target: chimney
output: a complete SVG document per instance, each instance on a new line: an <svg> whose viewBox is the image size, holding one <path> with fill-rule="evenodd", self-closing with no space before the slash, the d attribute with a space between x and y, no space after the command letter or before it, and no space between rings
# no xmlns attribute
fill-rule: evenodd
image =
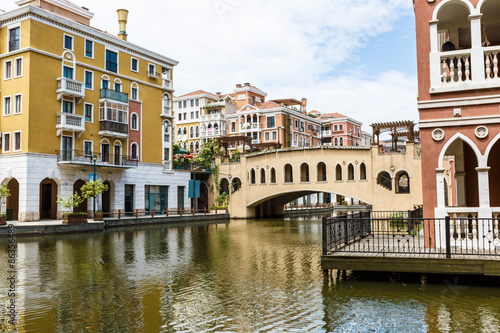
<svg viewBox="0 0 500 333"><path fill-rule="evenodd" d="M121 39L126 41L127 39L126 27L128 15L128 10L124 9L118 9L117 11L118 15L119 31L118 37Z"/></svg>
<svg viewBox="0 0 500 333"><path fill-rule="evenodd" d="M240 84L236 84L236 88L240 88L243 86Z"/></svg>
<svg viewBox="0 0 500 333"><path fill-rule="evenodd" d="M221 92L216 92L216 95L219 97L217 98L221 98Z"/></svg>
<svg viewBox="0 0 500 333"><path fill-rule="evenodd" d="M302 98L301 112L302 111L304 113L306 113L307 100L306 98Z"/></svg>
<svg viewBox="0 0 500 333"><path fill-rule="evenodd" d="M250 86L250 83L244 83L244 86Z"/></svg>

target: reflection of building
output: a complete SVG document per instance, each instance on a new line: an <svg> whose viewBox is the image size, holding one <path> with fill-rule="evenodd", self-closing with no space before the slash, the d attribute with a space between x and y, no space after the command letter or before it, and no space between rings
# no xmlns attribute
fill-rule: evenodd
<svg viewBox="0 0 500 333"><path fill-rule="evenodd" d="M500 213L500 189L495 182L500 173L500 143L500 124L499 107L500 79L498 75L498 67L500 47L500 3L495 0L437 0L433 2L414 1L416 19L419 95L418 102L419 106L423 169L424 213L427 217L442 217L448 215L491 217Z"/></svg>
<svg viewBox="0 0 500 333"><path fill-rule="evenodd" d="M92 13L65 0L47 0L35 1L24 0L15 2L22 7L0 14L0 63L2 75L0 82L2 116L0 120L2 142L0 158L2 183L7 183L12 193L7 205L14 218L25 221L61 217L61 208L56 203L56 195L67 197L79 189L93 171L94 155L99 178L109 185L110 190L104 193L101 201L103 211L110 213L119 210L129 211L147 209L150 201L145 195L146 184L168 187L170 205L174 207L190 174L174 175L170 173L171 150L171 115L172 69L178 62L128 42L125 31L126 11L120 10L120 35L116 37L91 27ZM77 210L92 211L91 203L84 203Z"/></svg>

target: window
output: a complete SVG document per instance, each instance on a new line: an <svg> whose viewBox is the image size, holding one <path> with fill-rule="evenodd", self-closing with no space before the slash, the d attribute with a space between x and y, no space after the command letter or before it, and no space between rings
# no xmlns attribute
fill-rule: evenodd
<svg viewBox="0 0 500 333"><path fill-rule="evenodd" d="M85 71L85 85L86 89L94 90L93 89L93 72L89 71Z"/></svg>
<svg viewBox="0 0 500 333"><path fill-rule="evenodd" d="M21 149L21 132L18 131L13 133L14 135L14 144L13 151L20 151Z"/></svg>
<svg viewBox="0 0 500 333"><path fill-rule="evenodd" d="M9 96L5 97L4 98L3 111L3 115L6 116L11 115L11 97Z"/></svg>
<svg viewBox="0 0 500 333"><path fill-rule="evenodd" d="M64 35L64 48L68 50L73 50L73 37L68 35Z"/></svg>
<svg viewBox="0 0 500 333"><path fill-rule="evenodd" d="M15 27L17 28L10 29L9 32L9 52L14 51L20 49L20 27Z"/></svg>
<svg viewBox="0 0 500 333"><path fill-rule="evenodd" d="M196 136L198 139L199 135L199 128L200 127L196 126Z"/></svg>
<svg viewBox="0 0 500 333"><path fill-rule="evenodd" d="M193 107L194 107L194 103L195 101L194 100L190 100L190 106Z"/></svg>
<svg viewBox="0 0 500 333"><path fill-rule="evenodd" d="M84 154L87 155L93 155L93 142L91 141L84 141Z"/></svg>
<svg viewBox="0 0 500 333"><path fill-rule="evenodd" d="M5 67L4 74L4 79L7 80L12 78L12 61L8 60L10 61L5 61L4 66Z"/></svg>
<svg viewBox="0 0 500 333"><path fill-rule="evenodd" d="M183 130L183 135L187 135L187 127L184 127Z"/></svg>
<svg viewBox="0 0 500 333"><path fill-rule="evenodd" d="M85 40L85 56L91 58L93 58L93 41L89 40Z"/></svg>
<svg viewBox="0 0 500 333"><path fill-rule="evenodd" d="M231 122L231 132L236 132L236 122L232 121L234 122Z"/></svg>
<svg viewBox="0 0 500 333"><path fill-rule="evenodd" d="M133 143L131 146L131 155L132 159L136 160L137 158L138 160L138 148L136 143Z"/></svg>
<svg viewBox="0 0 500 333"><path fill-rule="evenodd" d="M182 135L182 130L179 126L178 131L178 135Z"/></svg>
<svg viewBox="0 0 500 333"><path fill-rule="evenodd" d="M360 129L358 126L357 131L357 136L360 137Z"/></svg>
<svg viewBox="0 0 500 333"><path fill-rule="evenodd" d="M334 125L334 131L337 131L338 130L338 126L336 125Z"/></svg>
<svg viewBox="0 0 500 333"><path fill-rule="evenodd" d="M340 137L339 143L340 141L340 146L343 146L344 144L343 140L344 142L343 137Z"/></svg>
<svg viewBox="0 0 500 333"><path fill-rule="evenodd" d="M135 72L138 72L138 59L134 58L131 58L131 70Z"/></svg>
<svg viewBox="0 0 500 333"><path fill-rule="evenodd" d="M20 94L14 96L14 114L21 114L22 112L22 95Z"/></svg>
<svg viewBox="0 0 500 333"><path fill-rule="evenodd" d="M194 111L192 111L190 117L191 115L191 119L195 119L195 116Z"/></svg>
<svg viewBox="0 0 500 333"><path fill-rule="evenodd" d="M341 123L339 126L339 131L343 131L343 126Z"/></svg>
<svg viewBox="0 0 500 333"><path fill-rule="evenodd" d="M149 64L148 69L148 74L151 75L155 75L156 77L156 70L155 68L156 66L152 64Z"/></svg>
<svg viewBox="0 0 500 333"><path fill-rule="evenodd" d="M295 120L295 128L298 129L299 125L299 124L298 120Z"/></svg>
<svg viewBox="0 0 500 333"><path fill-rule="evenodd" d="M271 117L267 117L267 128L274 128L275 126L275 117L273 116L269 116Z"/></svg>
<svg viewBox="0 0 500 333"><path fill-rule="evenodd" d="M186 120L187 118L187 113L183 113L183 120Z"/></svg>
<svg viewBox="0 0 500 333"><path fill-rule="evenodd" d="M178 107L179 109L182 108L182 101L179 101L178 103Z"/></svg>
<svg viewBox="0 0 500 333"><path fill-rule="evenodd" d="M272 140L275 141L277 140L277 133L278 132L274 131L272 133Z"/></svg>
<svg viewBox="0 0 500 333"><path fill-rule="evenodd" d="M301 132L304 132L305 130L305 124L302 120L301 122Z"/></svg>
<svg viewBox="0 0 500 333"><path fill-rule="evenodd" d="M138 130L138 118L137 114L132 114L131 119L131 128L134 130Z"/></svg>
<svg viewBox="0 0 500 333"><path fill-rule="evenodd" d="M14 77L18 77L22 76L22 65L23 59L21 58L16 58L15 61L15 66Z"/></svg>
<svg viewBox="0 0 500 333"><path fill-rule="evenodd" d="M108 89L109 85L109 81L104 79L102 79L101 82L101 88L104 89Z"/></svg>
<svg viewBox="0 0 500 333"><path fill-rule="evenodd" d="M265 141L269 141L270 139L270 133L269 132L265 132Z"/></svg>
<svg viewBox="0 0 500 333"><path fill-rule="evenodd" d="M10 133L4 133L3 136L3 152L10 152Z"/></svg>
<svg viewBox="0 0 500 333"><path fill-rule="evenodd" d="M131 90L131 99L137 100L138 98L138 89L134 87L132 87Z"/></svg>
<svg viewBox="0 0 500 333"><path fill-rule="evenodd" d="M180 112L178 115L178 120L181 121L182 121L182 115Z"/></svg>
<svg viewBox="0 0 500 333"><path fill-rule="evenodd" d="M187 106L187 102L185 99L183 102L183 108L186 108Z"/></svg>
<svg viewBox="0 0 500 333"><path fill-rule="evenodd" d="M190 138L194 138L194 128L192 125L190 128Z"/></svg>
<svg viewBox="0 0 500 333"><path fill-rule="evenodd" d="M73 113L73 102L71 101L63 100L62 103L62 112L67 113Z"/></svg>
<svg viewBox="0 0 500 333"><path fill-rule="evenodd" d="M63 66L63 77L71 79L73 79L73 68L65 66Z"/></svg>
<svg viewBox="0 0 500 333"><path fill-rule="evenodd" d="M198 108L199 104L199 99L196 99L195 102L195 103Z"/></svg>
<svg viewBox="0 0 500 333"><path fill-rule="evenodd" d="M108 70L117 73L118 71L118 54L115 52L108 50L106 50L106 70Z"/></svg>
<svg viewBox="0 0 500 333"><path fill-rule="evenodd" d="M308 131L311 131L311 126L312 125L308 124Z"/></svg>
<svg viewBox="0 0 500 333"><path fill-rule="evenodd" d="M93 104L84 103L84 111L85 121L90 123L93 122Z"/></svg>
<svg viewBox="0 0 500 333"><path fill-rule="evenodd" d="M121 83L117 82L114 82L114 90L118 92L121 92Z"/></svg>
<svg viewBox="0 0 500 333"><path fill-rule="evenodd" d="M195 118L198 119L199 119L199 111L196 111L195 114Z"/></svg>

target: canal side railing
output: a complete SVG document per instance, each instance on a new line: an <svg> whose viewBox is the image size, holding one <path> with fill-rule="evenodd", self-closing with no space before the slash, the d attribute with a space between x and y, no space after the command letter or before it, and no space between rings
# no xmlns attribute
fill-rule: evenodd
<svg viewBox="0 0 500 333"><path fill-rule="evenodd" d="M443 219L422 218L420 208L412 211L380 212L368 212L327 218L323 218L323 255L348 252L369 255L389 255L394 254L421 257L429 255L450 258L454 256L468 256L472 255L493 256L500 256L500 219L458 218L447 217Z"/></svg>

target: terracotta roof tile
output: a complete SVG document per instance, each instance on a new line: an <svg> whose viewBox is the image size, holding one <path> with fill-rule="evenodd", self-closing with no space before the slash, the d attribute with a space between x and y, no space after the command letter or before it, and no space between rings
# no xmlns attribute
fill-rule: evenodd
<svg viewBox="0 0 500 333"><path fill-rule="evenodd" d="M184 95L182 95L177 98L180 98L192 96L206 94L212 96L216 98L220 98L218 96L209 92L207 92L202 90L198 90Z"/></svg>
<svg viewBox="0 0 500 333"><path fill-rule="evenodd" d="M263 103L258 107L261 109L268 109L281 107L281 105L276 103L272 101L268 101Z"/></svg>

